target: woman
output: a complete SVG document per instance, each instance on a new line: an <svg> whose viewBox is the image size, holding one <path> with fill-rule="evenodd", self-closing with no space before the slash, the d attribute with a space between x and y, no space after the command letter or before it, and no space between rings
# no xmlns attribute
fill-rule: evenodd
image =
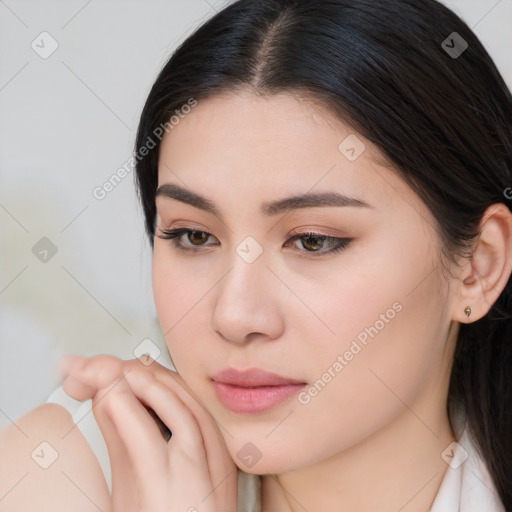
<svg viewBox="0 0 512 512"><path fill-rule="evenodd" d="M286 511L309 510L501 512L512 509L512 386L509 369L512 352L512 213L512 97L489 56L471 30L453 13L434 0L330 0L324 1L240 0L212 17L178 48L155 81L142 113L136 144L137 182L153 252L153 289L159 319L177 374L166 369L147 355L128 362L104 355L89 359L70 356L63 363L64 386L49 399L74 411L74 429L63 407L48 404L57 423L50 428L48 411L25 419L24 427L50 439L33 457L45 458L55 443L62 462L61 481L39 478L34 486L52 511L70 504L78 510ZM3 442L16 470L22 445L14 446ZM85 404L68 403L64 393ZM109 458L100 456L103 442Z"/></svg>

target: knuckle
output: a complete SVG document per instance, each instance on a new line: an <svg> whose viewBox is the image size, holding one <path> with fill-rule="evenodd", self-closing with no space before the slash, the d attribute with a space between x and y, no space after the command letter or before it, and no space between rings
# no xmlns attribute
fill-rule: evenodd
<svg viewBox="0 0 512 512"><path fill-rule="evenodd" d="M101 386L105 386L109 384L123 373L122 368L122 361L114 356L104 355L94 356L87 361L83 370L84 373L87 378L96 380Z"/></svg>
<svg viewBox="0 0 512 512"><path fill-rule="evenodd" d="M130 368L125 374L126 381L134 385L147 386L151 385L154 386L157 382L154 376L148 371L143 367L139 367L135 366Z"/></svg>
<svg viewBox="0 0 512 512"><path fill-rule="evenodd" d="M96 403L94 406L97 411L111 418L114 418L124 411L128 402L128 397L125 391L121 389L115 389L113 388L98 395Z"/></svg>

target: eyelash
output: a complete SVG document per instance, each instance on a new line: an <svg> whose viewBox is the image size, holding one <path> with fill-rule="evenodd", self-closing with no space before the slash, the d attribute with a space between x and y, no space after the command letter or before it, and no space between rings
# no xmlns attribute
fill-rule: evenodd
<svg viewBox="0 0 512 512"><path fill-rule="evenodd" d="M204 231L185 228L180 228L173 230L164 230L160 229L161 235L155 235L164 240L170 240L173 246L180 251L190 253L195 253L203 251L200 247L204 247L213 244L208 244L200 246L192 246L186 245L179 241L178 238L185 234L196 233L203 233L209 236L214 236L209 233ZM293 235L290 239L291 243L302 238L317 237L332 244L336 244L333 248L327 251L317 250L319 251L300 251L311 254L315 257L324 256L328 254L333 254L346 248L352 240L348 238L340 238L324 235L311 231L306 232Z"/></svg>

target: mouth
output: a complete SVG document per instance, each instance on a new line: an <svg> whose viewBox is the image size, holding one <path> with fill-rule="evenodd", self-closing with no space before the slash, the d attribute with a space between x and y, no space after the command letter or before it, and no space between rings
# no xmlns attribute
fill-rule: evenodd
<svg viewBox="0 0 512 512"><path fill-rule="evenodd" d="M217 398L226 409L238 414L254 414L267 411L279 405L296 394L306 386L305 382L285 377L259 369L252 369L240 371L233 369L227 369L215 375L212 379Z"/></svg>

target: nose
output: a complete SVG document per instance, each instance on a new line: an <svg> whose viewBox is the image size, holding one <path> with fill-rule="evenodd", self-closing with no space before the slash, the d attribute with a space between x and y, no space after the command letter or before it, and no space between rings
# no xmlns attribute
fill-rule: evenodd
<svg viewBox="0 0 512 512"><path fill-rule="evenodd" d="M280 337L284 328L283 313L279 296L280 282L268 267L265 260L261 257L251 263L245 261L237 256L234 260L231 270L225 276L216 288L215 306L212 315L212 327L225 341L238 344L242 344L255 339L276 339Z"/></svg>

